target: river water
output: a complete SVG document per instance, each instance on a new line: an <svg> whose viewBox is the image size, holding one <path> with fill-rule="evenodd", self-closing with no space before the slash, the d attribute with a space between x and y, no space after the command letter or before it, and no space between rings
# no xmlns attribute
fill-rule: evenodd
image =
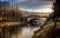
<svg viewBox="0 0 60 38"><path fill-rule="evenodd" d="M38 30L40 27L37 26L37 27L33 26L29 24L25 24L26 26L23 25L22 27L21 26L15 30L17 30L16 33L13 33L12 35L11 38L32 38L32 36L34 35L34 31ZM23 26L25 26L23 27ZM18 29L18 30L17 29Z"/></svg>
<svg viewBox="0 0 60 38"><path fill-rule="evenodd" d="M22 27L22 28L18 30L18 32L13 34L11 37L12 38L32 38L32 37L34 33L34 31L38 30L39 27Z"/></svg>
<svg viewBox="0 0 60 38"><path fill-rule="evenodd" d="M7 27L3 27L3 29L1 30L3 30L1 34L0 33L0 38L32 38L33 34L34 36L34 31L38 30L40 27L38 25L37 27L29 24L22 24L22 26L18 25L18 26Z"/></svg>
<svg viewBox="0 0 60 38"><path fill-rule="evenodd" d="M38 30L39 28L40 30L41 22L40 25L36 25L36 26L26 23L28 24L23 24L15 26L15 25L11 27L3 27L2 29L2 33L0 33L0 38L32 38L33 34L34 36L34 31ZM42 20L42 22L43 22L43 21Z"/></svg>

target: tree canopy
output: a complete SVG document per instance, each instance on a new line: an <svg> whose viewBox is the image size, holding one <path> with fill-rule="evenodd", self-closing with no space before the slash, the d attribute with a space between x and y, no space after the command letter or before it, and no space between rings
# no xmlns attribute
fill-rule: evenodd
<svg viewBox="0 0 60 38"><path fill-rule="evenodd" d="M53 8L54 12L53 13L55 14L52 15L52 19L55 19L56 17L60 17L60 0L55 0L57 1L53 3Z"/></svg>

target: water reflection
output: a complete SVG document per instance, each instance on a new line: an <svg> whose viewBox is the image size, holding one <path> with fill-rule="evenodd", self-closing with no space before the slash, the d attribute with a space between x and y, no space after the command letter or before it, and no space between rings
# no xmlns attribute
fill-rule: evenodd
<svg viewBox="0 0 60 38"><path fill-rule="evenodd" d="M17 34L13 34L11 38L32 38L32 37L34 33L34 31L38 29L38 27L21 27L23 28L19 30Z"/></svg>
<svg viewBox="0 0 60 38"><path fill-rule="evenodd" d="M40 27L35 27L29 24L21 24L21 25L9 27L3 27L2 29L2 33L0 34L0 38L32 38L32 37L34 33L34 31L38 30L39 28Z"/></svg>

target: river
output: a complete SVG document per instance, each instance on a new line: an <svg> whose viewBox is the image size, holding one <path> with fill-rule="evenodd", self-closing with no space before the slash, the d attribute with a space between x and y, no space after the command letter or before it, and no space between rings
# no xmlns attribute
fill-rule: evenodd
<svg viewBox="0 0 60 38"><path fill-rule="evenodd" d="M34 36L34 31L38 30L40 27L38 25L37 27L29 24L22 24L22 27L21 25L9 27L3 27L2 29L2 33L0 33L0 38L32 38L33 34Z"/></svg>
<svg viewBox="0 0 60 38"><path fill-rule="evenodd" d="M22 27L21 30L20 28L16 34L14 33L11 38L32 38L32 37L34 33L34 31L38 30L38 27Z"/></svg>
<svg viewBox="0 0 60 38"><path fill-rule="evenodd" d="M32 38L33 34L34 36L34 31L38 30L39 28L40 30L41 23L38 25L32 25L28 23L23 23L25 24L15 25L6 27L6 26L2 28L2 32L0 32L0 38ZM43 22L45 21L40 21ZM1 26L0 29L1 31ZM21 23L22 23L22 22L21 21ZM9 25L9 24L8 23L8 25Z"/></svg>

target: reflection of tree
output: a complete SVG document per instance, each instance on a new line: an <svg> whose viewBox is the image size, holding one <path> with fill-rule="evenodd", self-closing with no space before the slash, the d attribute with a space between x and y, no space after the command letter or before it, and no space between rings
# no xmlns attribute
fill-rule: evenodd
<svg viewBox="0 0 60 38"><path fill-rule="evenodd" d="M23 29L22 28L21 26L15 26L17 25L11 27L7 26L9 27L4 27L0 28L2 29L2 32L0 32L0 38L11 38L11 36L14 36L17 38L19 33L21 33ZM15 36L15 35L16 35L17 36Z"/></svg>

